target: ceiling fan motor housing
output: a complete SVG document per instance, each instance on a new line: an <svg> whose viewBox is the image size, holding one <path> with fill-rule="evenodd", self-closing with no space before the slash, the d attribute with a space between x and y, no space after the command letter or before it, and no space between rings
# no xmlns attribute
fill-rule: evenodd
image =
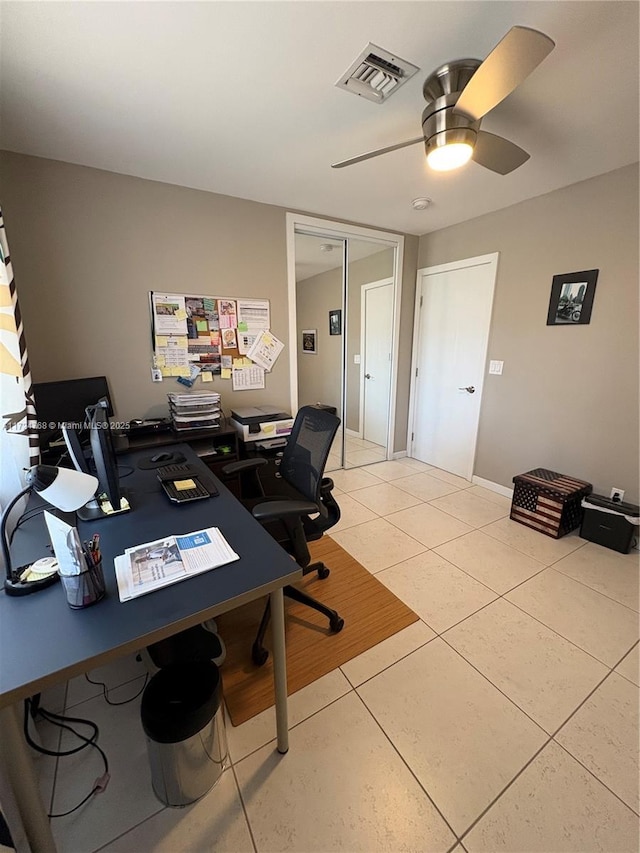
<svg viewBox="0 0 640 853"><path fill-rule="evenodd" d="M481 63L479 59L463 59L448 63L439 67L424 81L423 92L427 104L422 114L422 126L427 154L435 148L454 143L466 143L474 147L481 122L461 114L454 113L453 109L461 93Z"/></svg>

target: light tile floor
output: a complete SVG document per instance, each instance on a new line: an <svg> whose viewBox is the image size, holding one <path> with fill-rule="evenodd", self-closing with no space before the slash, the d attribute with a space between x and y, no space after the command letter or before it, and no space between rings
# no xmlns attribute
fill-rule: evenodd
<svg viewBox="0 0 640 853"><path fill-rule="evenodd" d="M186 809L165 809L153 796L137 700L125 705L107 706L100 689L80 678L43 696L43 705L97 721L112 770L109 788L72 815L53 821L55 839L62 853L86 853L97 850L137 853L315 851L415 851L581 853L635 853L638 849L638 637L638 551L625 556L584 541L575 533L556 541L508 520L509 500L410 458L333 472L343 517L331 535L419 615L421 620L290 697L291 750L284 758L275 752L273 708L237 728L227 727L231 764L210 794ZM62 812L81 800L102 770L98 756L85 751L69 758L36 758L42 792L50 809ZM144 681L141 664L130 658L91 673L109 685L114 702L136 695ZM58 735L44 722L38 725L43 743L54 746ZM64 732L63 748L72 742Z"/></svg>
<svg viewBox="0 0 640 853"><path fill-rule="evenodd" d="M345 468L353 468L379 462L386 458L386 448L376 443L346 434L344 447L345 459ZM342 468L341 457L342 433L340 428L334 440L325 469L328 473Z"/></svg>

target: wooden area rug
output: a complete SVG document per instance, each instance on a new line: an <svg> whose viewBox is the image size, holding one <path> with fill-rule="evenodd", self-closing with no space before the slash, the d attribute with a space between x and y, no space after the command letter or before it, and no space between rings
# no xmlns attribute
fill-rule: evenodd
<svg viewBox="0 0 640 853"><path fill-rule="evenodd" d="M325 537L311 545L313 560L322 560L331 570L330 576L321 581L314 572L298 583L299 588L338 611L345 621L344 629L338 634L330 634L326 617L285 597L288 695L292 694L418 620L418 616L350 555L329 537ZM217 617L218 631L226 644L227 656L222 668L224 693L227 706L233 725L239 725L274 704L272 655L263 667L256 667L251 661L251 647L266 602L263 598ZM271 639L268 631L265 645L271 650Z"/></svg>

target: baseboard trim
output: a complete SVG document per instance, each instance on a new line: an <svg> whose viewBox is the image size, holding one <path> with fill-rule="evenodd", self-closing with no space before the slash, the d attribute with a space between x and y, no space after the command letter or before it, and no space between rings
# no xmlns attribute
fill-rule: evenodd
<svg viewBox="0 0 640 853"><path fill-rule="evenodd" d="M392 455L392 459L395 460L408 457L407 456L407 451L405 450L403 451L398 451L393 453Z"/></svg>
<svg viewBox="0 0 640 853"><path fill-rule="evenodd" d="M348 428L345 428L345 434L352 437L362 439L362 433Z"/></svg>
<svg viewBox="0 0 640 853"><path fill-rule="evenodd" d="M472 482L476 485L480 486L494 492L510 499L513 497L513 489L501 485L480 477L474 475L472 478Z"/></svg>

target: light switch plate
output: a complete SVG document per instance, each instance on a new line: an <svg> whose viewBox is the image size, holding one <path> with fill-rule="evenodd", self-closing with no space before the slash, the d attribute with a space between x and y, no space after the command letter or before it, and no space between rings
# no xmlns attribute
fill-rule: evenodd
<svg viewBox="0 0 640 853"><path fill-rule="evenodd" d="M489 366L489 374L502 375L504 362L499 360L491 360Z"/></svg>
<svg viewBox="0 0 640 853"><path fill-rule="evenodd" d="M361 358L360 354L355 354L354 357L354 364L360 364L361 362Z"/></svg>

